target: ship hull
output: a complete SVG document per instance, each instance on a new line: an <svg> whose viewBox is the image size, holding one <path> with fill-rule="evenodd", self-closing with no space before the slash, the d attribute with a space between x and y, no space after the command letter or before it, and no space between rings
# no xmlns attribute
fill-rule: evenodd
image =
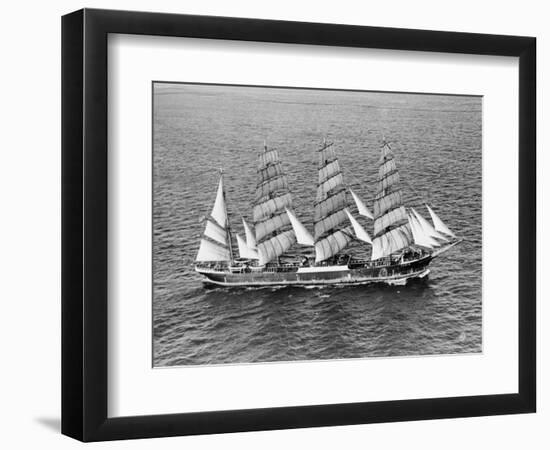
<svg viewBox="0 0 550 450"><path fill-rule="evenodd" d="M197 268L196 270L204 276L203 281L208 284L230 287L270 287L293 286L359 285L374 283L383 283L391 285L405 285L409 279L423 278L429 274L429 265L432 259L430 255L418 260L399 264L379 266L354 264L346 265L302 267L291 270L281 270L234 273L227 271L208 270Z"/></svg>

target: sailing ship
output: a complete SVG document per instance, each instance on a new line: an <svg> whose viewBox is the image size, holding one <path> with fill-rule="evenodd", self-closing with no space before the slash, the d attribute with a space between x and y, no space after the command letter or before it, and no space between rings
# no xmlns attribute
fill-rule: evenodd
<svg viewBox="0 0 550 450"><path fill-rule="evenodd" d="M375 283L403 285L412 279L424 278L430 273L429 265L435 258L456 245L461 241L445 224L430 205L425 204L431 223L414 208L404 206L399 173L390 143L383 141L372 213L357 193L346 185L333 144L324 141L318 152L319 157L317 190L314 205L313 235L302 223L293 207L291 192L277 150L264 147L259 156L257 173L258 181L253 206L253 227L242 217L244 236L235 233L237 245L235 249L228 215L222 170L213 209L206 222L195 263L195 271L202 275L204 283L232 287L349 285ZM362 256L346 253L345 249L355 241L364 252ZM373 222L372 237L359 220L358 215ZM299 246L302 254L292 254L292 249ZM354 216L352 204L357 211Z"/></svg>

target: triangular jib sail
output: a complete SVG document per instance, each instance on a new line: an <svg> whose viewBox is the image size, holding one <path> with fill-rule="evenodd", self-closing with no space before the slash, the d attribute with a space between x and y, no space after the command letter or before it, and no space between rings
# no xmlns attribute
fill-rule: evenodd
<svg viewBox="0 0 550 450"><path fill-rule="evenodd" d="M412 232L414 244L423 247L430 249L439 246L438 242L433 239L429 234L427 234L414 214L410 213L408 216L409 224Z"/></svg>
<svg viewBox="0 0 550 450"><path fill-rule="evenodd" d="M456 236L443 222L436 214L427 204L426 207L428 210L430 215L436 231L437 231L453 238L456 238Z"/></svg>
<svg viewBox="0 0 550 450"><path fill-rule="evenodd" d="M199 250L195 261L230 261L232 257L230 236L228 224L228 219L223 181L223 174L220 178L215 202L210 215L207 219L206 225L203 237L201 240Z"/></svg>
<svg viewBox="0 0 550 450"><path fill-rule="evenodd" d="M357 207L359 214L366 217L370 219L374 219L372 214L362 200L355 193L352 189L348 189L351 194Z"/></svg>
<svg viewBox="0 0 550 450"><path fill-rule="evenodd" d="M296 236L297 242L298 244L312 246L314 245L314 240L310 233L294 214L288 208L284 208L290 220L293 229Z"/></svg>
<svg viewBox="0 0 550 450"><path fill-rule="evenodd" d="M258 259L258 251L255 249L249 247L245 241L246 240L243 240L239 234L236 234L237 241L239 253L240 258L249 259Z"/></svg>
<svg viewBox="0 0 550 450"><path fill-rule="evenodd" d="M377 190L374 203L374 235L371 259L374 260L391 255L391 254L407 247L414 241L407 213L402 203L402 196L399 181L399 175L393 154L388 143L384 142L379 163Z"/></svg>
<svg viewBox="0 0 550 450"><path fill-rule="evenodd" d="M259 259L257 247L256 240L254 233L244 218L242 218L243 225L245 232L245 241L237 234L236 236L239 250L239 257L247 259Z"/></svg>
<svg viewBox="0 0 550 450"><path fill-rule="evenodd" d="M287 180L282 168L277 150L273 149L268 150L264 144L264 151L259 155L258 174L258 183L256 191L253 213L256 240L260 265L264 265L285 253L296 240L294 233L291 229L290 219L285 209L292 207L292 199L288 187Z"/></svg>
<svg viewBox="0 0 550 450"><path fill-rule="evenodd" d="M346 215L347 213L348 218L352 225L356 238L367 243L372 244L372 241L370 237L367 232L362 226L353 216L349 211L348 209L345 209Z"/></svg>
<svg viewBox="0 0 550 450"><path fill-rule="evenodd" d="M436 243L436 247L440 245L440 241L445 242L449 240L443 235L439 232L423 217L412 207L411 210L421 227L424 233L434 239Z"/></svg>
<svg viewBox="0 0 550 450"><path fill-rule="evenodd" d="M250 248L252 249L256 249L257 247L256 239L254 234L252 230L247 223L244 218L242 219L245 232L246 241L246 245Z"/></svg>
<svg viewBox="0 0 550 450"><path fill-rule="evenodd" d="M319 163L317 195L314 210L315 262L321 262L335 255L347 246L353 238L353 228L349 226L344 228L343 223L347 221L347 216L345 210L347 206L346 189L338 160L331 143L324 142L319 151Z"/></svg>

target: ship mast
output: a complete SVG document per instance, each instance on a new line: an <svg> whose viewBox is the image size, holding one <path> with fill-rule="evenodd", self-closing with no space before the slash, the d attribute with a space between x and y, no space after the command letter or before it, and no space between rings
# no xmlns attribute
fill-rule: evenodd
<svg viewBox="0 0 550 450"><path fill-rule="evenodd" d="M341 223L349 221L346 209L348 205L346 193L346 187L343 181L343 176L332 143L327 143L325 139L322 146L319 150L319 162L317 194L314 206L314 229L316 262L321 262L330 258L346 247L353 240L353 228L350 226L343 228Z"/></svg>
<svg viewBox="0 0 550 450"><path fill-rule="evenodd" d="M219 168L220 176L220 183L222 187L223 198L224 200L223 204L225 212L226 220L226 227L227 239L229 250L230 260L234 262L234 254L232 240L231 235L231 231L228 213L227 210L227 206L225 188L223 181L223 174L224 176L223 168Z"/></svg>
<svg viewBox="0 0 550 450"><path fill-rule="evenodd" d="M280 256L285 252L297 241L291 225L290 219L286 211L292 207L292 199L289 189L286 176L283 171L277 150L268 148L264 141L264 151L259 155L258 172L258 180L253 211L253 218L260 265L264 265Z"/></svg>
<svg viewBox="0 0 550 450"><path fill-rule="evenodd" d="M374 204L374 234L372 254L371 259L374 260L388 256L393 253L410 246L413 241L412 233L407 213L403 205L399 174L391 148L388 143L384 141L379 162L377 189Z"/></svg>

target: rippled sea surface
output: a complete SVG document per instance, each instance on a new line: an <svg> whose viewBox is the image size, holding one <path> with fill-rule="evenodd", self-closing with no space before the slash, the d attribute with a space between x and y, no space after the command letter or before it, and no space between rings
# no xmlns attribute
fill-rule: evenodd
<svg viewBox="0 0 550 450"><path fill-rule="evenodd" d="M153 135L154 182L153 191L153 310L154 366L163 366L396 356L471 353L482 351L481 245L482 233L481 189L482 177L482 103L479 97L241 87L155 83L154 88ZM334 143L346 181L371 207L382 137L391 142L400 172L406 205L418 207L420 213L428 217L419 197L431 202L445 223L465 241L432 263L429 278L400 287L377 285L350 287L251 289L206 288L192 268L203 229L201 217L210 213L217 187L219 167L224 167L227 202L233 230L242 233L241 215L250 221L256 180L257 155L265 139L269 147L278 148L294 199L294 208L304 224L311 230L317 174L317 149L324 137ZM372 222L361 220L366 229L372 232ZM363 249L357 246L351 250L359 254Z"/></svg>

